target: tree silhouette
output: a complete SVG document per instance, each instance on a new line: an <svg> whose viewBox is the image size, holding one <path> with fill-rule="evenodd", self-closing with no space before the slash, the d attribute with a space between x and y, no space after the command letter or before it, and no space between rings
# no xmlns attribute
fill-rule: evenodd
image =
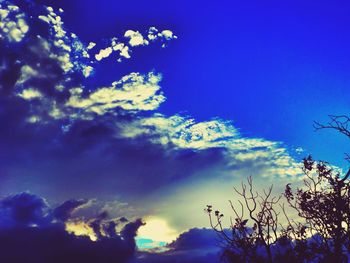
<svg viewBox="0 0 350 263"><path fill-rule="evenodd" d="M299 187L294 193L289 183L286 187L284 195L290 207L296 210L300 218L304 220L303 230L304 236L313 237L317 237L318 250L324 254L327 260L332 260L335 262L342 262L345 256L345 245L349 243L350 203L350 187L349 182L343 180L348 177L341 178L340 173L326 163L321 161L316 163L310 156L303 160L303 169L305 176L303 187ZM294 232L300 235L300 230ZM293 227L288 228L293 230Z"/></svg>
<svg viewBox="0 0 350 263"><path fill-rule="evenodd" d="M350 184L349 180L350 174L350 169L344 174L337 168L324 161L315 161L309 156L303 159L302 168L304 175L302 185L293 190L290 183L286 185L282 201L280 196L272 196L272 185L268 190L261 193L256 192L253 188L252 178L248 177L248 184L241 183L241 189L235 191L241 199L237 208L230 200L231 207L234 214L234 220L230 219L230 229L224 229L222 221L224 215L217 210L213 211L211 204L205 209L208 214L211 227L223 238L225 246L223 257L228 262L330 262L339 263L348 261L348 254L350 254ZM333 129L350 138L350 118L343 115L330 115L330 120L326 125L315 121L314 126L316 130ZM291 211L296 212L296 218L291 217ZM346 154L346 159L350 162L350 157ZM264 248L264 254L260 249Z"/></svg>
<svg viewBox="0 0 350 263"><path fill-rule="evenodd" d="M278 239L278 213L274 208L279 201L281 196L277 197L272 195L272 186L266 191L264 190L260 193L254 191L252 177L248 177L247 184L242 183L240 190L234 188L235 192L242 198L237 202L241 205L239 211L230 200L230 205L234 213L234 219L230 217L231 229L231 233L224 229L222 222L224 215L217 210L213 212L212 205L207 205L206 212L208 213L211 227L227 242L224 257L231 262L235 262L239 261L243 262L262 261L266 257L268 262L273 262L271 247ZM257 251L260 247L264 248L266 256L259 258ZM247 217L244 216L245 212L249 213ZM251 222L250 227L248 226L248 222Z"/></svg>

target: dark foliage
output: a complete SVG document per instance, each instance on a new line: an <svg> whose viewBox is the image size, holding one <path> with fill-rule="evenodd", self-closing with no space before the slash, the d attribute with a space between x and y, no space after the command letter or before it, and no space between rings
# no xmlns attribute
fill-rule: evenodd
<svg viewBox="0 0 350 263"><path fill-rule="evenodd" d="M240 191L234 190L243 199L238 201L239 209L230 202L234 215L234 219L230 218L230 231L224 228L222 222L223 215L218 210L214 211L210 204L206 208L212 228L221 236L225 247L222 260L228 262L347 262L350 251L350 183L348 179L350 175L350 169L346 174L342 174L338 169L323 161L316 161L310 156L303 159L302 168L304 175L302 185L293 190L292 184L287 184L281 198L272 195L272 187L262 193L254 191L252 179L248 178L248 186L242 183ZM350 138L350 131L348 127L350 118L346 116L330 116L330 122L325 125L315 122L315 129L334 129ZM247 217L243 213L248 213Z"/></svg>

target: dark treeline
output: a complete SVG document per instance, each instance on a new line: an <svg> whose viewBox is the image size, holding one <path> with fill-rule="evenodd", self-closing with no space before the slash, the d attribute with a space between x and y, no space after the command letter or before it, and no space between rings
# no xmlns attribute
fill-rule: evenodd
<svg viewBox="0 0 350 263"><path fill-rule="evenodd" d="M235 188L236 194L240 197L235 206L231 201L230 203L234 215L230 219L230 229L225 228L223 221L224 215L218 210L214 210L210 204L205 209L209 216L211 226L220 235L224 247L222 256L223 262L348 262L350 258L350 185L349 179L350 169L347 173L343 174L325 161L314 161L310 155L303 159L302 169L304 177L295 189L292 183L287 184L284 192L280 195L274 195L272 186L268 189L261 192L255 191L252 178L248 178L247 183L242 183L239 189ZM350 138L350 130L348 126L350 118L346 116L330 116L330 122L326 124L315 123L315 129L334 129Z"/></svg>

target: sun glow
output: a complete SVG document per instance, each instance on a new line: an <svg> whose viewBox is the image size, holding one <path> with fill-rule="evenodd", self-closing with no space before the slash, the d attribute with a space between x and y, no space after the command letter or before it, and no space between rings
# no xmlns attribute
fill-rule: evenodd
<svg viewBox="0 0 350 263"><path fill-rule="evenodd" d="M179 233L178 233L168 225L168 223L163 219L155 217L147 217L143 220L147 223L143 226L141 226L138 232L138 238L147 239L158 242L163 242L168 243L174 240L175 240Z"/></svg>

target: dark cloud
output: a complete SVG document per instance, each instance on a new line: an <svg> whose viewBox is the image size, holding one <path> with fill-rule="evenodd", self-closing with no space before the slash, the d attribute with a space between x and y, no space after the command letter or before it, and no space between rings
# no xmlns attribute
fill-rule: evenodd
<svg viewBox="0 0 350 263"><path fill-rule="evenodd" d="M96 263L105 262L128 262L134 256L135 246L133 242L129 243L130 240L126 241L119 238L108 238L96 241L92 241L87 237L77 237L66 232L62 227L56 226L52 226L45 228L17 228L4 230L0 232L0 247L1 251L0 258L0 262L11 262L15 263L34 262L42 263L53 262L67 262L71 263L82 262ZM134 233L129 234L134 236Z"/></svg>
<svg viewBox="0 0 350 263"><path fill-rule="evenodd" d="M140 219L126 224L122 229L120 233L116 233L115 228L113 235L101 236L97 241L91 241L89 237L77 236L66 232L64 222L60 220L63 214L63 219L67 221L68 213L65 211L71 211L71 207L77 207L84 202L70 200L55 209L51 209L43 199L32 194L26 193L22 193L17 195L7 197L1 200L0 213L0 262L18 263L31 262L43 263L52 262L89 262L93 263L106 262L127 262L133 258L136 249L135 240L136 234L138 229L143 223ZM94 221L96 228L101 228L101 220L106 217L99 216ZM97 226L97 220L99 220L100 225Z"/></svg>
<svg viewBox="0 0 350 263"><path fill-rule="evenodd" d="M174 241L167 246L171 248L176 251L184 250L214 248L212 247L217 248L220 242L219 236L211 229L202 228L202 229L197 228L193 228L179 235L179 237Z"/></svg>
<svg viewBox="0 0 350 263"><path fill-rule="evenodd" d="M0 205L0 225L2 228L19 227L41 226L45 226L51 223L52 218L50 215L49 209L45 201L41 198L37 196L27 193L22 193L16 195L7 197L1 200Z"/></svg>
<svg viewBox="0 0 350 263"><path fill-rule="evenodd" d="M79 207L87 203L87 201L85 200L78 200L72 199L65 202L61 205L58 207L54 209L53 213L54 217L64 222L70 218L73 211L77 209Z"/></svg>
<svg viewBox="0 0 350 263"><path fill-rule="evenodd" d="M175 263L179 262L190 263L217 263L221 262L220 258L222 253L220 249L220 240L217 235L213 230L209 229L201 229L195 228L187 231L182 234L173 242L167 246L170 250L165 252L159 253L140 253L136 262L143 263L149 263L153 262L156 263L160 262L165 263Z"/></svg>

